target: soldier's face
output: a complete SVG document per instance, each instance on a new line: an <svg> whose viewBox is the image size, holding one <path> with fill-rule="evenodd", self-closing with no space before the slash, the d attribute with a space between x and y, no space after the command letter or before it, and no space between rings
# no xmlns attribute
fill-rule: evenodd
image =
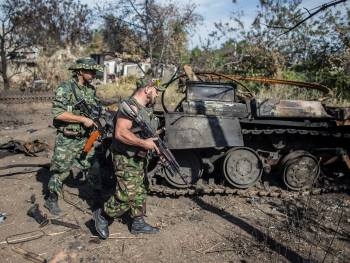
<svg viewBox="0 0 350 263"><path fill-rule="evenodd" d="M159 92L153 85L153 87L149 87L148 90L147 95L148 101L148 105L152 106L155 105L156 101L157 96L158 98Z"/></svg>
<svg viewBox="0 0 350 263"><path fill-rule="evenodd" d="M81 70L81 74L85 82L90 83L91 83L91 81L95 78L96 74L96 71L94 70Z"/></svg>

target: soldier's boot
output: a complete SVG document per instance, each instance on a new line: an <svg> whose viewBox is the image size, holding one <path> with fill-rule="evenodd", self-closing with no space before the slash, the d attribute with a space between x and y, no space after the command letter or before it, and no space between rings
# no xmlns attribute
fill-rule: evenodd
<svg viewBox="0 0 350 263"><path fill-rule="evenodd" d="M147 234L155 234L159 232L159 228L155 227L153 227L145 222L143 217L141 216L139 217L135 217L133 220L131 227L131 233L134 234L138 234L142 233Z"/></svg>
<svg viewBox="0 0 350 263"><path fill-rule="evenodd" d="M102 239L107 239L109 236L108 221L102 214L102 210L100 207L93 212L93 218L95 222L95 228L97 232Z"/></svg>
<svg viewBox="0 0 350 263"><path fill-rule="evenodd" d="M59 208L58 203L58 195L56 193L50 192L50 193L44 204L44 208L45 206L49 211L49 212L54 215L58 215L63 211Z"/></svg>

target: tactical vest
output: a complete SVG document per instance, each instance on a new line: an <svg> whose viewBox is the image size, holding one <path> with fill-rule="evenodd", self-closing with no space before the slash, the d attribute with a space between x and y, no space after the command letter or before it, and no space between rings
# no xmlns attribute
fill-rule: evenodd
<svg viewBox="0 0 350 263"><path fill-rule="evenodd" d="M83 115L85 114L74 106L80 99L85 99L88 104L93 105L97 105L96 97L95 94L95 90L93 86L89 84L83 87L79 87L77 83L74 79L70 80L62 83L61 86L67 88L67 101L65 101L66 111L72 113L76 115ZM54 119L53 124L58 131L63 132L66 130L74 132L80 135L86 134L88 129L84 127L82 123L70 123Z"/></svg>
<svg viewBox="0 0 350 263"><path fill-rule="evenodd" d="M152 129L154 134L156 133L159 124L159 120L153 113L153 108L145 107L139 104L133 97L129 97L129 98L125 100L129 105L133 105L138 109L138 113ZM112 150L117 153L125 155L129 157L133 157L137 155L140 156L146 155L141 153L146 153L145 149L136 146L128 145L118 140L113 135L112 144ZM132 126L131 131L138 137L143 139L147 138L142 129L135 121L132 121ZM118 114L122 114L125 116L127 115L123 113L123 107L120 106L118 110ZM115 135L115 129L113 133ZM116 121L114 119L114 124ZM119 104L122 105L122 103Z"/></svg>

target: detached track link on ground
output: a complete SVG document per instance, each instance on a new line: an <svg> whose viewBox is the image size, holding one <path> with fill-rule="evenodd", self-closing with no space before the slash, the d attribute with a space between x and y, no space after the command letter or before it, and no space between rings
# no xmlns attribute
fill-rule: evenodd
<svg viewBox="0 0 350 263"><path fill-rule="evenodd" d="M33 102L38 102L36 103L43 102L48 102L52 101L54 97L54 93L52 92L38 92L36 93L28 93L20 94L16 93L0 94L0 102L6 104L21 104Z"/></svg>

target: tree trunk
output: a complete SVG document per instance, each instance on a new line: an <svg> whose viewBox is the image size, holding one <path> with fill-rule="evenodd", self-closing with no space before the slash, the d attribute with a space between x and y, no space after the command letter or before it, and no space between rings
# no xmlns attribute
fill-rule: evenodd
<svg viewBox="0 0 350 263"><path fill-rule="evenodd" d="M5 92L7 90L9 90L10 86L10 82L8 77L7 74L7 63L6 58L3 58L6 56L1 56L1 73L3 81L4 88Z"/></svg>
<svg viewBox="0 0 350 263"><path fill-rule="evenodd" d="M9 89L10 87L10 82L7 73L7 64L6 53L3 40L2 42L1 40L0 50L1 68L1 75L3 80L4 88L5 91Z"/></svg>

